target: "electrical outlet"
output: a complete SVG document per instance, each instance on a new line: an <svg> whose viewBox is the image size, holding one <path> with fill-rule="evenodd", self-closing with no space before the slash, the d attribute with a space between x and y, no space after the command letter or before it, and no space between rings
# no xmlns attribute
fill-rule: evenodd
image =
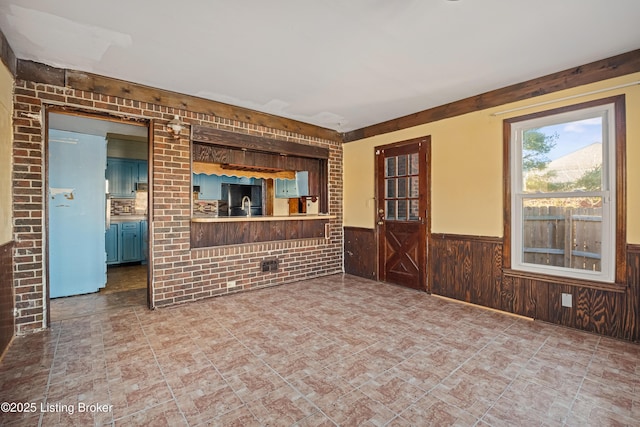
<svg viewBox="0 0 640 427"><path fill-rule="evenodd" d="M236 287L236 281L234 280L232 281L228 281L227 284L227 288L232 288Z"/></svg>
<svg viewBox="0 0 640 427"><path fill-rule="evenodd" d="M562 306L565 307L572 307L572 294L564 293L562 293Z"/></svg>

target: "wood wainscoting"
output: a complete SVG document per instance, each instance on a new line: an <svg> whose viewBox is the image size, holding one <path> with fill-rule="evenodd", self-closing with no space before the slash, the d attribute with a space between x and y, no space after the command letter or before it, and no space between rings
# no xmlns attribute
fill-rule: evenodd
<svg viewBox="0 0 640 427"><path fill-rule="evenodd" d="M376 231L372 229L356 227L344 227L344 269L346 273L375 280L377 279L377 254Z"/></svg>
<svg viewBox="0 0 640 427"><path fill-rule="evenodd" d="M429 252L430 280L432 293L565 326L632 341L640 341L640 245L627 245L627 266L626 283L610 285L519 272L502 269L502 238L441 234L432 234L431 245ZM561 303L563 293L571 295L573 307L563 307Z"/></svg>
<svg viewBox="0 0 640 427"><path fill-rule="evenodd" d="M197 248L254 243L300 239L320 238L325 237L326 229L329 220L319 219L293 220L244 221L191 222L191 248Z"/></svg>
<svg viewBox="0 0 640 427"><path fill-rule="evenodd" d="M13 290L13 263L12 257L14 242L8 242L0 246L0 360L13 337L15 328L14 321L14 308L15 300Z"/></svg>

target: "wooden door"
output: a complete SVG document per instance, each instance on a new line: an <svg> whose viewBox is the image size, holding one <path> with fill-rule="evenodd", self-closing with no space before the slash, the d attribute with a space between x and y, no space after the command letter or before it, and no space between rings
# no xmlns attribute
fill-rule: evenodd
<svg viewBox="0 0 640 427"><path fill-rule="evenodd" d="M387 146L377 147L376 152L377 223L379 280L429 292L427 281L427 244L430 230L429 209L430 193L429 189L430 137L425 137Z"/></svg>

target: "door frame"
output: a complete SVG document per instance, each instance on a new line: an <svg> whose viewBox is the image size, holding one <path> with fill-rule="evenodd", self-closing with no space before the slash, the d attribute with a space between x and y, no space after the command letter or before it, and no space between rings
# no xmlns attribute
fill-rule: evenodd
<svg viewBox="0 0 640 427"><path fill-rule="evenodd" d="M431 136L427 135L420 137L414 138L393 143L374 147L374 168L375 214L374 218L375 226L376 252L376 268L377 280L380 281L386 275L384 270L385 266L382 260L381 245L384 238L378 214L380 200L379 196L381 191L378 163L378 156L385 150L404 147L410 145L419 144L419 156L426 156L425 163L425 170L420 170L420 182L425 186L424 190L425 208L423 226L425 232L424 241L424 252L423 254L425 262L424 269L420 270L422 280L424 284L424 291L430 294L432 291L431 287L429 257L429 251L431 240Z"/></svg>
<svg viewBox="0 0 640 427"><path fill-rule="evenodd" d="M49 261L49 203L47 194L49 183L49 133L50 113L62 115L74 116L92 120L108 121L135 126L143 126L147 128L148 138L148 202L147 220L148 234L147 250L148 254L147 273L147 308L154 309L153 292L153 258L151 249L153 245L152 229L153 207L153 131L154 123L152 119L133 116L116 116L111 114L52 104L43 104L44 120L42 128L44 136L43 147L44 166L43 177L43 203L44 226L43 235L44 239L43 254L45 287L45 307L46 311L45 318L47 327L51 326Z"/></svg>

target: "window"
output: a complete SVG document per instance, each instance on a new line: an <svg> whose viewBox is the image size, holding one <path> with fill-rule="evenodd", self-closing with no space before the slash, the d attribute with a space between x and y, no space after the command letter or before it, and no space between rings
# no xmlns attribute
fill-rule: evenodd
<svg viewBox="0 0 640 427"><path fill-rule="evenodd" d="M409 221L416 221L420 220L419 213L419 153L412 153L387 157L385 167L385 190L386 220Z"/></svg>
<svg viewBox="0 0 640 427"><path fill-rule="evenodd" d="M617 114L616 108L623 109L623 101L616 102L617 98L507 120L509 171L509 202L510 223L504 237L509 236L510 266L515 270L603 282L614 282L616 278L616 261L623 237L624 218L617 220L622 205L618 199L622 193L617 187L622 181L616 171L624 171L620 154L624 149L624 138L615 132L624 133L624 127L616 123L623 115Z"/></svg>

